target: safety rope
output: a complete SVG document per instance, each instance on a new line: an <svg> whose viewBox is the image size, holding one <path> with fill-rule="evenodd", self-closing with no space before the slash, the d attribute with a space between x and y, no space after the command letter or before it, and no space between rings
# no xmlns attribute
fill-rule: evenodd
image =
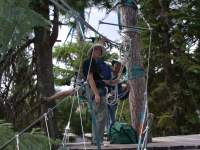
<svg viewBox="0 0 200 150"><path fill-rule="evenodd" d="M77 90L78 106L79 104L80 114L79 112L81 124L82 136L84 144L84 149L86 150L86 143L84 130L83 125L82 112L81 114L82 110L80 103L80 100L79 95Z"/></svg>
<svg viewBox="0 0 200 150"><path fill-rule="evenodd" d="M15 135L16 139L16 146L17 150L21 150L19 148L19 135L17 134Z"/></svg>
<svg viewBox="0 0 200 150"><path fill-rule="evenodd" d="M62 145L64 149L66 145L69 141L69 136L70 124L73 110L74 106L75 98L74 96L73 99L72 104L69 116L69 119L64 131L63 139L62 140ZM76 94L77 97L79 106L80 106L79 101L80 101L78 93L79 89L83 87L80 86L79 80L78 80L80 76L81 64L81 63L80 63L77 77L75 79L75 83L74 81ZM85 142L84 133L83 127L81 114L80 113L81 125L83 138L84 142L84 146L86 150ZM82 38L85 39L85 38L82 27L80 22L77 21L79 27L81 32ZM83 54L84 46L81 54L81 61L79 62L81 62L83 57ZM83 84L82 86L84 86Z"/></svg>
<svg viewBox="0 0 200 150"><path fill-rule="evenodd" d="M49 131L48 124L48 120L47 113L44 113L44 116L46 128L48 138L49 148L51 150L51 141Z"/></svg>
<svg viewBox="0 0 200 150"><path fill-rule="evenodd" d="M80 21L78 21L79 28L81 32L82 38L85 39L85 37L83 29Z"/></svg>
<svg viewBox="0 0 200 150"><path fill-rule="evenodd" d="M75 29L74 27L72 30L70 43L71 44L73 40Z"/></svg>
<svg viewBox="0 0 200 150"><path fill-rule="evenodd" d="M148 58L146 73L146 77L145 90L144 97L145 103L144 114L142 120L142 124L141 129L139 134L139 138L137 150L144 149L146 149L147 145L148 135L149 124L147 123L146 127L147 131L147 133L146 131L143 140L142 138L143 130L144 128L145 120L148 120L149 115L148 104L148 87L149 73L150 63L151 53L152 37L152 29L150 25L146 19L145 18L141 11L139 9L140 15L141 16L143 20L146 24L149 29L150 32L149 37L149 41L148 54ZM141 148L141 143L142 143L142 147ZM143 144L142 142L143 141Z"/></svg>
<svg viewBox="0 0 200 150"><path fill-rule="evenodd" d="M70 29L64 42L64 45L66 43L68 38L72 32L74 27L73 25Z"/></svg>
<svg viewBox="0 0 200 150"><path fill-rule="evenodd" d="M82 132L82 136L84 144L84 149L86 150L87 149L86 146L85 134L83 124L82 114L81 111L82 113L82 108L80 104L80 98L78 90L76 94L77 94L78 103L80 111L79 116L80 114L81 128ZM78 88L79 84L77 82L79 82L81 69L81 63L80 62L79 68L78 74L76 82L76 85ZM79 25L83 39L85 40L85 36L81 25L81 22L79 22ZM82 62L83 56L83 50L81 56L81 61L79 61Z"/></svg>
<svg viewBox="0 0 200 150"><path fill-rule="evenodd" d="M147 119L148 119L149 112L148 107L148 96L147 98L148 94L147 92L148 84L148 80L149 68L150 62L151 42L152 31L150 31L150 42L149 46L148 61L147 69L146 78L146 84L144 96L145 103L144 114L142 122L142 125L140 133L140 140L139 142L143 141L142 140L142 138L141 135L142 137L145 121ZM143 143L146 142L146 144L143 144L144 149L146 148L147 144L146 139L147 141L148 136L144 136ZM140 148L140 144L138 144L138 149ZM146 129L147 128L149 128L147 123ZM145 133L148 134L148 132Z"/></svg>
<svg viewBox="0 0 200 150"><path fill-rule="evenodd" d="M64 132L65 131L63 136L62 143L63 148L65 148L66 145L69 139L68 136L69 131L69 127L67 123L67 127L66 125Z"/></svg>
<svg viewBox="0 0 200 150"><path fill-rule="evenodd" d="M146 150L148 140L148 136L149 130L150 127L149 127L151 123L153 118L151 117L153 116L148 115L147 124L145 129L143 133L144 135L144 137L141 148L142 150Z"/></svg>
<svg viewBox="0 0 200 150"><path fill-rule="evenodd" d="M73 98L71 107L68 121L67 125L65 126L65 130L63 131L65 131L63 136L62 143L63 147L65 147L65 146L69 141L69 136L68 136L70 128L70 124L72 113L73 111L75 98Z"/></svg>

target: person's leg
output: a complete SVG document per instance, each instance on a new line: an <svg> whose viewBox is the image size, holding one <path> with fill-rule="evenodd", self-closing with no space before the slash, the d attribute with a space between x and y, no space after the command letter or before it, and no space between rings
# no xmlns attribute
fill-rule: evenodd
<svg viewBox="0 0 200 150"><path fill-rule="evenodd" d="M95 113L96 119L96 129L97 135L101 143L102 141L103 143L104 131L107 121L107 105L105 101L105 97L102 97L101 100L100 104L93 103L93 109ZM94 124L92 129L93 133L93 142L96 143L96 139L95 130Z"/></svg>
<svg viewBox="0 0 200 150"><path fill-rule="evenodd" d="M111 115L112 117L112 112L111 107L108 103L107 105L108 109L108 113L107 118L108 118L107 121L107 125L108 131L112 122Z"/></svg>
<svg viewBox="0 0 200 150"><path fill-rule="evenodd" d="M117 104L113 105L111 105L110 108L110 113L109 111L110 117L110 127L113 123L114 125L115 120L116 121L115 117L115 113L117 108Z"/></svg>

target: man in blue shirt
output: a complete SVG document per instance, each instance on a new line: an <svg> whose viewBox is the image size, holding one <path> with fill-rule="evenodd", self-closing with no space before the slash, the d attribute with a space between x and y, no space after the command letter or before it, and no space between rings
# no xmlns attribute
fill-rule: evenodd
<svg viewBox="0 0 200 150"><path fill-rule="evenodd" d="M90 92L92 96L92 100L93 112L91 113L95 113L96 121L96 125L95 127L93 123L92 126L92 134L93 136L92 141L95 145L97 142L97 135L99 139L101 144L103 142L104 132L105 127L107 122L107 113L106 94L106 85L104 81L102 80L108 80L109 76L111 80L111 68L109 71L109 69L101 59L102 55L105 50L104 46L101 44L94 44L90 50L89 51L89 57L83 63L83 74L88 83L90 88ZM101 66L100 64L99 62L101 62ZM103 71L108 70L105 72ZM103 66L104 68L101 67Z"/></svg>

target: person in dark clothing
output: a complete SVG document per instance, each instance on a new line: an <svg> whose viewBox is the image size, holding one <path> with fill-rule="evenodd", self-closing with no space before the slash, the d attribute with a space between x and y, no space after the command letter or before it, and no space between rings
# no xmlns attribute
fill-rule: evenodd
<svg viewBox="0 0 200 150"><path fill-rule="evenodd" d="M128 90L129 92L128 86L126 83L123 87L121 82L120 84L118 79L121 75L122 74L126 73L126 68L118 61L114 61L116 60L112 61L112 82L115 81L114 85L111 88L111 94L112 92L110 99L112 100L110 101L115 100L117 99L115 98L120 99L126 99L128 96ZM109 129L115 122L116 120L115 115L118 103L116 101L113 105L108 104L108 109L109 119L107 128ZM116 92L118 93L116 98L116 96L115 96ZM121 97L124 93L125 95L122 97Z"/></svg>
<svg viewBox="0 0 200 150"><path fill-rule="evenodd" d="M96 137L97 135L99 139L101 144L103 141L104 133L104 129L106 125L107 121L107 113L106 94L106 84L103 79L108 80L109 76L111 80L111 68L109 74L109 68L104 63L101 59L102 55L105 50L104 46L101 44L94 44L90 50L89 51L89 57L83 63L83 74L88 83L90 88L90 92L92 96L93 113L95 113L96 121L96 128L93 123L92 126L92 143L97 143L97 139ZM102 69L100 63L99 63L100 61L102 65L103 64L105 69ZM107 72L103 74L103 70L104 71L107 70ZM96 135L95 134L95 129L96 130Z"/></svg>

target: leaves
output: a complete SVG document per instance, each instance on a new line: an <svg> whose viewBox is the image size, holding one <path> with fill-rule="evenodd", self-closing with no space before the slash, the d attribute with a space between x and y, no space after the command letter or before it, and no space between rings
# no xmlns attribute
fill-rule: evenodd
<svg viewBox="0 0 200 150"><path fill-rule="evenodd" d="M198 0L189 1L177 0L163 1L144 0L140 1L142 10L146 19L153 28L152 45L150 63L149 86L150 112L155 113L156 118L155 121L155 127L153 130L155 135L161 135L184 134L196 131L196 132L200 132L196 127L200 119L196 117L195 111L200 109L199 101L200 97L199 91L200 90L199 53L199 45L197 41L199 41L200 33L198 30L199 20L200 4ZM143 56L146 64L146 55L148 51L148 32L141 32L144 46ZM189 126L194 126L194 130Z"/></svg>
<svg viewBox="0 0 200 150"><path fill-rule="evenodd" d="M24 0L20 2L18 0L12 1L13 0L6 1L8 0L4 0L0 1L0 25L1 23L0 30L0 46L1 44L0 51L2 53L4 53L9 49L15 48L21 44L22 40L25 40L25 38L29 37L33 29L33 27L40 26L47 26L48 22L40 15L34 11L30 9L29 4L29 0Z"/></svg>
<svg viewBox="0 0 200 150"><path fill-rule="evenodd" d="M49 148L49 144L48 137L43 134L45 133L41 132L39 132L38 133L39 129L32 129L34 130L30 133L23 133L23 134L19 136L19 144L20 150L27 150L31 149L44 150L48 150ZM6 122L2 120L0 120L0 144L1 146L4 144L17 134L18 133L14 132L12 124ZM11 150L15 149L16 145L16 141L15 139L4 149L7 150ZM57 141L51 140L51 144L57 144L61 142L59 141ZM35 132L36 130L37 132Z"/></svg>

